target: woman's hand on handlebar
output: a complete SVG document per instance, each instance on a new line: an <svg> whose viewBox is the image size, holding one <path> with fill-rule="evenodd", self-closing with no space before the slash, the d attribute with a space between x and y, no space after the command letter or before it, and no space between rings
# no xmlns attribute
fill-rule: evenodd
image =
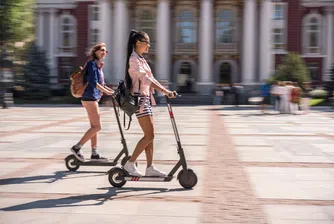
<svg viewBox="0 0 334 224"><path fill-rule="evenodd" d="M169 89L166 95L169 97L167 98L176 98L177 94L177 92L175 91L169 91Z"/></svg>
<svg viewBox="0 0 334 224"><path fill-rule="evenodd" d="M115 93L115 91L107 91L106 94L109 95L113 96Z"/></svg>

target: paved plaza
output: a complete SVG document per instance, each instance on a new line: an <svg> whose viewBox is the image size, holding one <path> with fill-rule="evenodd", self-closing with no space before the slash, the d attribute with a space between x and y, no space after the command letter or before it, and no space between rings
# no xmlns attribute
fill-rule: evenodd
<svg viewBox="0 0 334 224"><path fill-rule="evenodd" d="M242 106L238 108L227 106L175 106L173 110L189 167L194 170L198 177L198 184L191 190L184 190L176 179L171 182L156 183L142 182L128 182L123 188L115 188L110 185L106 173L111 167L92 167L82 166L75 172L67 171L64 160L73 144L77 143L89 126L84 109L79 106L26 106L0 110L0 223L32 223L36 224L63 223L74 223L165 224L169 223L184 224L202 224L206 223L229 224L247 223L258 224L334 224L334 111L328 108L318 108L305 115L274 114L270 111L262 115L258 108ZM154 107L155 133L155 165L163 170L169 171L178 159L175 139L166 106ZM113 108L102 106L101 113L103 126L99 136L99 151L105 156L114 158L122 148ZM125 132L125 137L131 153L143 134L135 118L130 130ZM145 155L141 154L138 162L139 170L146 171ZM86 157L90 157L90 147L88 143L82 148Z"/></svg>

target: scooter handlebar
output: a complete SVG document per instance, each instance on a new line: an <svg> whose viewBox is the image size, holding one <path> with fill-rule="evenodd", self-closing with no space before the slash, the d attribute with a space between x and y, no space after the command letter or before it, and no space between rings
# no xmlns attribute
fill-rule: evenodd
<svg viewBox="0 0 334 224"><path fill-rule="evenodd" d="M165 94L166 99L177 98L181 97L183 95L180 95L175 91L172 92L173 96L174 97L170 97L166 95Z"/></svg>

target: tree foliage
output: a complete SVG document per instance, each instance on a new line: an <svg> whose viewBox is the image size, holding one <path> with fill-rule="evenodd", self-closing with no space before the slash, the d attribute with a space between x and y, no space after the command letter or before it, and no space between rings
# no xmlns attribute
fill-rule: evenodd
<svg viewBox="0 0 334 224"><path fill-rule="evenodd" d="M33 4L35 4L36 0L0 0L0 30L1 28L0 37L0 45L8 45L12 44L16 42L22 41L33 38L34 34L34 13L32 9Z"/></svg>
<svg viewBox="0 0 334 224"><path fill-rule="evenodd" d="M283 62L278 68L276 73L273 78L274 80L289 81L297 82L301 84L303 82L309 82L310 80L310 75L304 60L298 54L294 53L289 53L284 57Z"/></svg>
<svg viewBox="0 0 334 224"><path fill-rule="evenodd" d="M24 89L24 98L29 99L44 99L49 97L50 93L50 89L49 85L50 85L49 69L45 52L37 47L37 46L34 42L30 44L27 50L26 58L25 59L26 63L23 67L24 81L23 85Z"/></svg>

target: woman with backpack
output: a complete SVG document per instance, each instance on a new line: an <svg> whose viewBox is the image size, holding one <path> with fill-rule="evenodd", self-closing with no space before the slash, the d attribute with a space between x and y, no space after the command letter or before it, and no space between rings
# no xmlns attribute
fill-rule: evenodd
<svg viewBox="0 0 334 224"><path fill-rule="evenodd" d="M102 61L106 56L108 52L105 43L101 43L94 46L91 50L89 60L84 67L85 71L84 79L84 83L88 83L88 84L82 96L81 100L82 106L86 109L87 113L90 123L90 127L78 143L71 148L71 151L78 160L84 161L84 157L81 152L81 149L84 144L90 140L92 149L91 160L107 160L99 154L97 150L97 143L98 133L101 129L101 125L99 109L99 102L103 94L104 93L108 95L113 95L114 91L105 85L103 71L102 72L103 63Z"/></svg>
<svg viewBox="0 0 334 224"><path fill-rule="evenodd" d="M145 176L153 176L166 177L166 173L156 168L153 164L154 134L154 130L152 109L151 105L156 105L152 94L155 89L161 92L170 98L174 98L177 93L168 90L161 85L153 76L152 72L148 64L142 54L148 52L150 45L150 41L149 37L146 33L141 31L139 32L132 30L129 35L127 53L126 69L125 80L127 88L135 95L139 96L140 98L139 106L136 112L136 116L143 131L144 135L137 144L135 149L129 161L124 165L124 169L132 176L142 176L142 174L135 165L135 163L140 154L145 150L147 162L147 166Z"/></svg>

